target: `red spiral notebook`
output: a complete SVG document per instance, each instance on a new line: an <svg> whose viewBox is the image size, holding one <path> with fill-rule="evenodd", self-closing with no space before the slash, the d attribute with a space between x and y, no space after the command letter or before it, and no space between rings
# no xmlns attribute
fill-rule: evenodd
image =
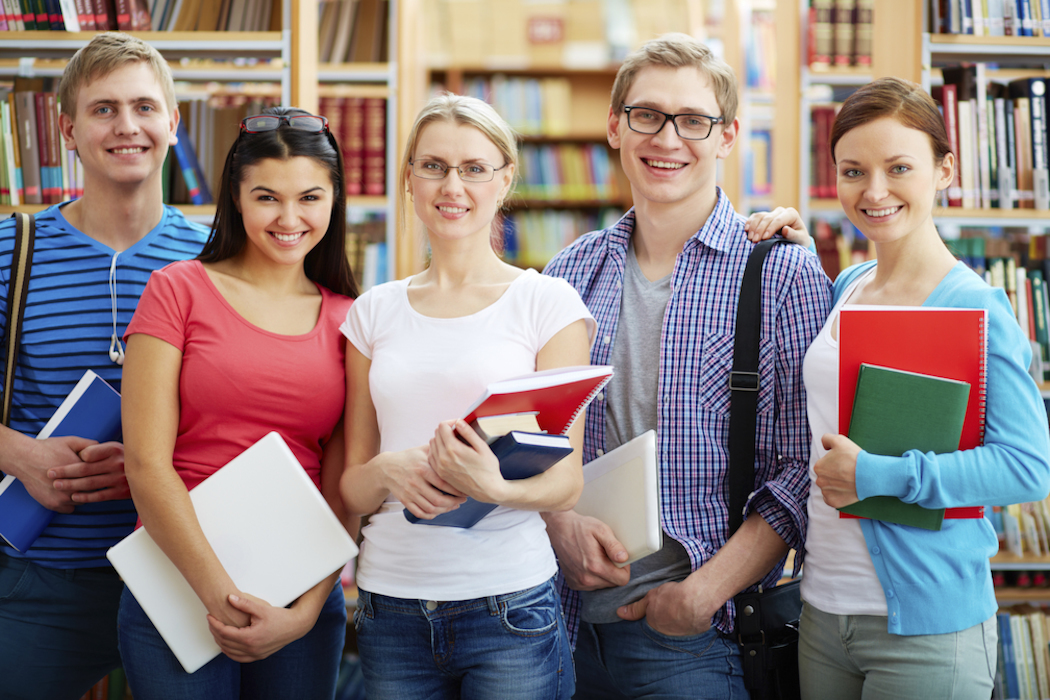
<svg viewBox="0 0 1050 700"><path fill-rule="evenodd" d="M577 417L612 377L613 367L606 365L573 366L541 371L515 378L492 383L478 400L468 410L464 421L469 423L478 417L528 412L535 412L540 429L551 434L565 434Z"/></svg>
<svg viewBox="0 0 1050 700"><path fill-rule="evenodd" d="M839 433L848 434L860 365L864 363L968 382L971 387L959 447L960 451L983 445L987 378L987 310L981 309L849 305L840 310L838 335L839 339ZM944 518L983 518L984 508L979 507L946 508ZM840 512L840 518L857 517Z"/></svg>

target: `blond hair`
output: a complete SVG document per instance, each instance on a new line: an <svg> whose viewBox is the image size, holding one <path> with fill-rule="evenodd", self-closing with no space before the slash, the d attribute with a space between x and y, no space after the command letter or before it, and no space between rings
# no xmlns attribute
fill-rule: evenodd
<svg viewBox="0 0 1050 700"><path fill-rule="evenodd" d="M512 164L516 176L518 168L518 151L516 134L503 118L487 103L474 97L445 93L431 99L418 114L409 134L404 155L400 165L398 181L401 185L397 202L398 222L400 231L407 231L410 214L407 186L412 160L422 131L428 125L435 122L444 122L476 128L493 143L502 155L505 164ZM500 252L502 248L502 219L498 212L492 230L493 248ZM513 182L505 198L509 198L513 190Z"/></svg>
<svg viewBox="0 0 1050 700"><path fill-rule="evenodd" d="M82 87L130 63L144 62L149 65L162 89L169 109L172 113L178 108L172 75L168 64L157 50L142 40L121 32L105 32L96 35L89 43L77 51L67 64L61 79L59 90L62 112L71 118L75 116L77 95Z"/></svg>
<svg viewBox="0 0 1050 700"><path fill-rule="evenodd" d="M611 95L611 108L618 113L622 111L628 93L638 72L649 66L661 66L673 68L694 67L709 79L726 126L731 124L735 118L738 105L738 89L736 76L731 66L712 52L706 45L685 33L668 33L649 41L625 58L616 76Z"/></svg>

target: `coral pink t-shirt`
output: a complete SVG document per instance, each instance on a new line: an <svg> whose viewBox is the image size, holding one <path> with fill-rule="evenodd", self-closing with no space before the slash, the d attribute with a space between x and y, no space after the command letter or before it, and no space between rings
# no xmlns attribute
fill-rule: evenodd
<svg viewBox="0 0 1050 700"><path fill-rule="evenodd" d="M184 353L179 383L180 416L173 458L174 467L190 490L269 432L278 431L314 482L319 486L322 449L343 413L345 400L345 340L338 329L353 301L317 285L323 297L317 325L308 334L293 336L275 334L253 325L236 312L215 287L199 260L176 262L152 273L124 338L140 332L166 341Z"/></svg>

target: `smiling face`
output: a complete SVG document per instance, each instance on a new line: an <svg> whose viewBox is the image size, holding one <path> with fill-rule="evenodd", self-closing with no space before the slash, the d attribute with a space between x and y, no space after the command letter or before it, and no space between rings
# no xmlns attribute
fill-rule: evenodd
<svg viewBox="0 0 1050 700"><path fill-rule="evenodd" d="M250 258L258 257L282 265L302 265L306 256L323 238L331 221L334 193L329 171L325 166L311 158L298 156L285 160L265 158L245 169L236 203L243 220L247 241L244 254Z"/></svg>
<svg viewBox="0 0 1050 700"><path fill-rule="evenodd" d="M691 207L696 206L711 206L715 196L717 159L728 156L736 139L738 123L716 125L707 139L699 141L681 139L669 121L657 134L643 134L630 130L627 115L614 105L608 120L608 139L611 146L620 150L621 163L630 182L635 203ZM625 105L647 107L669 114L693 113L717 117L722 114L708 78L699 69L692 67L675 68L653 65L639 70L625 96Z"/></svg>
<svg viewBox="0 0 1050 700"><path fill-rule="evenodd" d="M925 227L933 227L932 213L936 192L950 185L953 169L953 157L950 153L938 164L936 160L930 138L926 133L906 126L892 117L883 117L857 127L845 133L835 146L838 196L847 217L866 237L878 243L897 240Z"/></svg>
<svg viewBox="0 0 1050 700"><path fill-rule="evenodd" d="M455 168L450 168L441 180L422 179L408 170L406 185L414 201L415 212L425 226L430 237L451 240L478 237L488 241L492 223L498 209L498 203L504 199L513 181L514 165L509 165L495 173L493 180L486 182L464 182ZM503 155L493 142L476 127L445 121L435 121L425 126L420 133L412 157L414 161L436 161L448 166L456 165L465 168L472 164L484 163L499 169L504 165Z"/></svg>
<svg viewBox="0 0 1050 700"><path fill-rule="evenodd" d="M68 149L77 151L88 179L102 179L121 186L132 186L159 181L162 166L170 145L176 144L177 110L172 111L166 101L164 91L148 63L135 61L124 65L82 87L77 94L75 120L64 114L60 114L60 126Z"/></svg>

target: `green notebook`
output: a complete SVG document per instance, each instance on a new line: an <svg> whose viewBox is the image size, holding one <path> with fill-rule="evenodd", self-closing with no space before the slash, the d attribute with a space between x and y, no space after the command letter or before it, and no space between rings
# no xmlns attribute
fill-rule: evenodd
<svg viewBox="0 0 1050 700"><path fill-rule="evenodd" d="M868 453L890 456L902 456L906 451L916 449L937 454L949 453L958 449L970 390L970 383L861 363L850 423L849 438ZM940 530L944 515L944 509L934 510L903 502L895 497L879 496L866 499L839 510L849 514L932 530Z"/></svg>

